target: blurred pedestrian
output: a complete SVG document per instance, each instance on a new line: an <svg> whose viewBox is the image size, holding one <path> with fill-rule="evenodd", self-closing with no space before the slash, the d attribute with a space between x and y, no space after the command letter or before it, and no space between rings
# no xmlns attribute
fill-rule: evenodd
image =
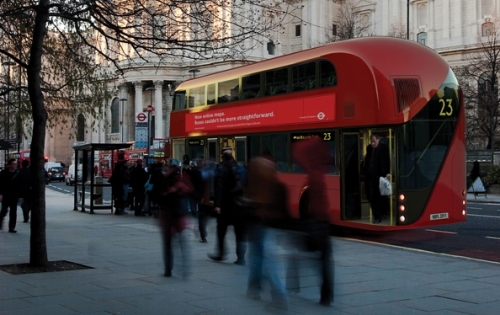
<svg viewBox="0 0 500 315"><path fill-rule="evenodd" d="M0 213L0 229L4 228L3 227L3 221L5 216L9 213L9 225L8 223L10 233L14 233L18 232L15 230L17 218L17 210L20 187L18 178L19 172L17 168L17 161L14 157L8 160L6 168L0 172L0 200L2 205Z"/></svg>
<svg viewBox="0 0 500 315"><path fill-rule="evenodd" d="M174 236L178 236L182 256L183 266L183 278L188 277L190 272L190 258L187 237L184 232L188 225L188 210L185 206L185 199L192 189L192 186L188 178L182 179L180 169L175 165L165 165L162 169L162 179L154 183L160 187L158 187L160 194L159 202L160 212L159 216L163 242L164 262L165 266L164 273L165 277L172 277L173 260L172 240Z"/></svg>
<svg viewBox="0 0 500 315"><path fill-rule="evenodd" d="M211 163L206 159L202 156L198 163L201 174L202 188L202 194L198 204L198 224L200 236L199 242L203 243L207 243L207 228L206 228L208 216L213 213L214 209L213 203L210 201L213 197L213 191L215 172L215 163Z"/></svg>
<svg viewBox="0 0 500 315"><path fill-rule="evenodd" d="M31 173L30 164L28 160L23 160L21 163L22 167L18 175L20 187L19 194L20 192L20 204L22 209L23 215L23 222L26 223L29 221L31 208L31 191L32 187L31 180Z"/></svg>
<svg viewBox="0 0 500 315"><path fill-rule="evenodd" d="M268 248L272 247L271 241L268 235L274 235L274 231L268 226L276 226L279 222L288 219L288 197L287 188L277 178L276 166L275 162L267 158L261 157L256 157L249 162L248 173L248 184L245 190L245 197L248 198L247 212L249 251L249 276L248 281L247 296L253 299L260 299L260 294L262 287L262 280L267 280L271 288L271 294L274 306L286 309L288 308L288 302L284 287L278 274L278 270L274 255Z"/></svg>
<svg viewBox="0 0 500 315"><path fill-rule="evenodd" d="M134 212L135 216L143 216L142 210L144 206L145 195L146 191L145 185L148 179L148 175L143 167L143 159L138 159L135 166L130 173L130 184L132 188L133 199L134 205Z"/></svg>
<svg viewBox="0 0 500 315"><path fill-rule="evenodd" d="M238 166L232 155L232 148L226 146L222 151L222 161L218 166L215 173L214 210L217 216L217 246L216 253L207 255L209 258L216 261L221 261L225 259L225 245L224 240L229 225L233 225L236 238L236 251L237 259L233 262L236 264L245 265L245 253L246 249L245 240L245 223L238 215L235 205L235 199L242 194L242 190L236 189L242 184L238 181L236 172Z"/></svg>
<svg viewBox="0 0 500 315"><path fill-rule="evenodd" d="M320 297L320 304L329 306L333 301L333 290L332 251L330 239L330 225L328 212L329 206L327 195L325 179L325 174L328 170L332 161L328 147L320 138L315 137L297 142L293 148L293 157L296 163L300 165L308 176L307 183L307 217L302 218L303 229L306 231L306 238L304 243L308 251L320 253L320 257L322 274L322 281ZM298 281L298 268L296 259L290 262L287 279ZM287 288L292 286L287 283Z"/></svg>

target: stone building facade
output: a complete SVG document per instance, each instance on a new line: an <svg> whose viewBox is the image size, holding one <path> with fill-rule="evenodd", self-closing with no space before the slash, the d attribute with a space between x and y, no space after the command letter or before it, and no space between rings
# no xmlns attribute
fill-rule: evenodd
<svg viewBox="0 0 500 315"><path fill-rule="evenodd" d="M390 36L407 37L437 51L453 66L462 65L467 62L467 53L476 47L486 31L500 14L500 0L346 0L342 1L328 0L306 0L298 1L286 0L297 8L292 16L286 17L281 31L267 34L259 48L252 50L245 57L228 60L214 58L201 61L175 60L159 64L154 61L126 69L122 76L109 83L109 90L112 96L105 106L104 119L96 124L97 128L90 128L90 122L85 120L86 131L82 142L132 142L136 140L136 117L138 113L145 112L148 105L154 105L152 136L156 138L169 138L169 115L172 108L172 92L179 83L190 78L228 69L264 59L313 47L337 40L340 30L339 15L347 6L351 6L358 22L366 26L358 36ZM49 140L59 143L58 136ZM48 148L55 147L48 144Z"/></svg>

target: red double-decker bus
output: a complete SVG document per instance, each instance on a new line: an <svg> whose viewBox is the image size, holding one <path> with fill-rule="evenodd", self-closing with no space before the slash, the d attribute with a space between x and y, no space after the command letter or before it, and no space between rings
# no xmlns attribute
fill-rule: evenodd
<svg viewBox="0 0 500 315"><path fill-rule="evenodd" d="M463 98L456 77L445 60L426 46L407 40L371 37L338 42L186 81L175 88L174 109L171 115L171 149L173 158L180 159L186 154L193 160L202 155L218 162L221 147L232 146L236 161L245 164L250 158L264 153L271 154L276 161L280 178L288 187L293 214L299 218L307 210L306 176L292 159L291 148L294 142L314 136L320 137L328 144L334 164L326 178L331 224L370 230L396 230L461 222L466 220L465 124ZM389 216L379 224L373 224L372 212L364 190L362 166L372 133L380 135L389 148L392 191Z"/></svg>
<svg viewBox="0 0 500 315"><path fill-rule="evenodd" d="M113 167L112 162L114 163L118 160L117 155L118 157L118 152L124 152L125 160L129 160L134 162L138 159L142 159L145 153L145 150L115 150L113 159L111 159L112 155L111 151L103 151L99 152L99 174L103 177L108 178L111 176Z"/></svg>

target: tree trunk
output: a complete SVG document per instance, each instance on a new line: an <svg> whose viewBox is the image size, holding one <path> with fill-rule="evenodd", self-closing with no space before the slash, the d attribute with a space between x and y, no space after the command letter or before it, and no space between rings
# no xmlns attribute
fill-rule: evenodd
<svg viewBox="0 0 500 315"><path fill-rule="evenodd" d="M30 243L30 265L35 266L47 266L48 260L46 242L46 216L45 181L44 158L44 151L47 117L47 113L44 106L44 96L41 89L41 75L43 43L46 33L46 27L49 15L48 5L50 4L50 0L41 0L36 14L33 35L33 39L30 50L30 58L27 69L28 83L28 91L32 110L33 128L33 133L30 156L31 164L32 192L31 228Z"/></svg>

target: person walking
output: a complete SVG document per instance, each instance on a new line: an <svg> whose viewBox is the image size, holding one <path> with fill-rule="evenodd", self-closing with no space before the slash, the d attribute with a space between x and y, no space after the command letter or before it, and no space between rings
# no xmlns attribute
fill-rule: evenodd
<svg viewBox="0 0 500 315"><path fill-rule="evenodd" d="M29 221L31 208L31 174L30 163L26 159L21 162L22 167L18 175L20 187L19 194L20 192L20 204L22 209L23 215L23 222L26 223Z"/></svg>
<svg viewBox="0 0 500 315"><path fill-rule="evenodd" d="M143 167L143 159L138 159L135 166L130 173L130 183L132 187L132 191L134 198L134 212L135 216L146 216L141 212L144 206L145 196L146 190L145 185L149 177L147 173Z"/></svg>
<svg viewBox="0 0 500 315"><path fill-rule="evenodd" d="M287 188L277 179L276 165L274 161L263 157L256 157L249 162L248 179L248 184L245 190L245 197L249 199L254 206L251 206L248 214L249 266L250 266L247 291L246 295L251 298L256 300L260 299L261 284L263 280L267 280L271 286L272 305L284 309L288 309L288 300L282 283L278 274L278 267L272 252L267 249L271 241L269 235L273 234L274 230L269 227L277 225L285 220L289 217Z"/></svg>
<svg viewBox="0 0 500 315"><path fill-rule="evenodd" d="M181 178L181 173L179 169L176 165L165 165L162 169L162 178L154 183L158 186L158 190L160 194L159 201L160 212L159 215L159 220L162 234L165 270L164 268L164 277L172 277L173 261L172 239L176 234L179 239L180 247L183 259L183 278L189 277L190 271L190 258L187 237L183 232L188 227L188 220L187 216L189 211L186 207L185 197L193 190L188 178Z"/></svg>
<svg viewBox="0 0 500 315"><path fill-rule="evenodd" d="M225 236L229 225L233 225L236 238L236 251L237 259L233 262L236 264L245 265L245 239L244 222L238 216L235 205L235 200L243 192L235 190L238 185L235 174L234 175L237 164L232 155L232 148L227 147L222 150L222 162L218 165L215 176L214 207L214 211L217 216L217 248L215 253L206 255L211 259L217 261L225 260Z"/></svg>
<svg viewBox="0 0 500 315"><path fill-rule="evenodd" d="M14 157L8 160L6 168L0 172L0 199L1 203L0 220L0 229L4 228L3 227L3 221L8 212L9 216L8 231L10 233L17 233L16 229L17 214L17 210L18 200L20 188L18 176L19 176L19 171L17 168L17 161Z"/></svg>
<svg viewBox="0 0 500 315"><path fill-rule="evenodd" d="M380 177L390 178L390 163L389 150L387 145L379 140L381 140L380 135L373 133L370 138L370 145L368 145L364 163L364 174L365 186L367 197L370 202L373 215L373 223L377 224L381 223L384 215L389 212L389 200L388 196L382 196L380 193L379 182L380 184Z"/></svg>
<svg viewBox="0 0 500 315"><path fill-rule="evenodd" d="M311 138L296 143L293 148L293 157L296 163L302 167L307 175L307 191L308 197L307 212L307 217L303 218L303 225L302 229L306 231L306 250L313 252L320 252L322 282L320 294L320 305L330 306L334 298L332 262L332 247L330 237L330 226L328 210L329 206L325 180L325 176L330 166L332 158L331 158L328 146L319 138ZM295 289L300 289L298 273L297 260L293 259L289 265L287 280L295 281ZM293 287L287 283L287 288Z"/></svg>

